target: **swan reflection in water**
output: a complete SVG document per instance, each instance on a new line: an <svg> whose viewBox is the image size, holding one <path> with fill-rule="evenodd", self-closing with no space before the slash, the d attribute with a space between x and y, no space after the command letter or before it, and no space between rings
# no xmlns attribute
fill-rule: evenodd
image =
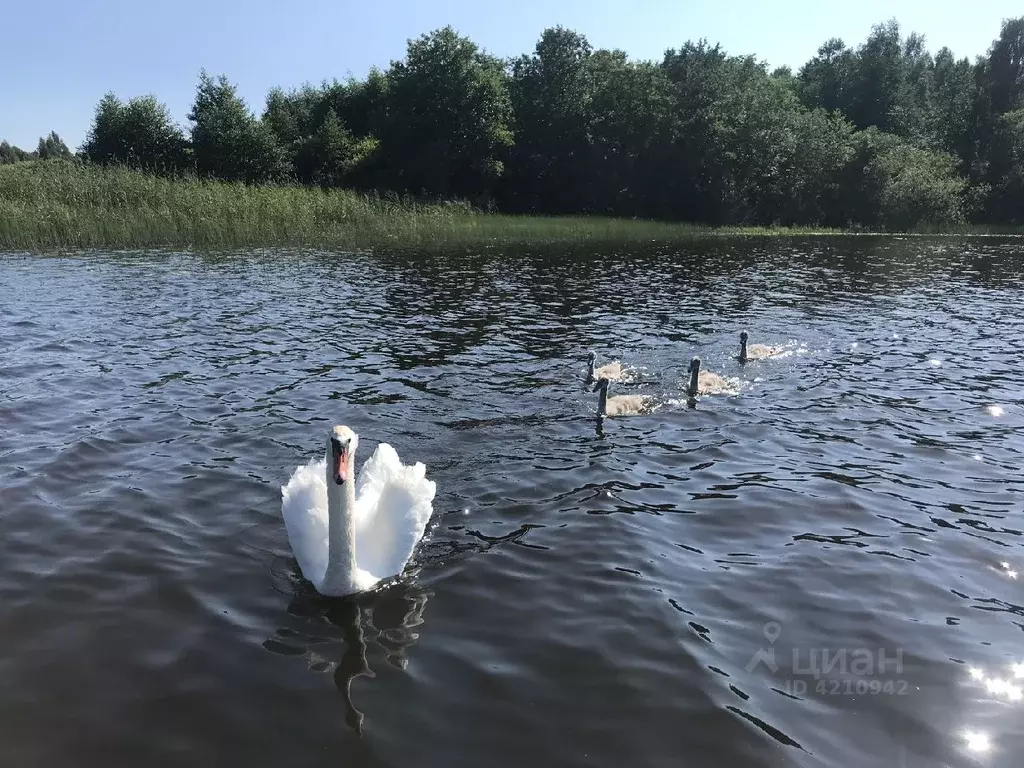
<svg viewBox="0 0 1024 768"><path fill-rule="evenodd" d="M289 598L287 626L282 626L262 644L265 649L284 656L304 656L311 671L331 674L346 703L346 723L361 736L364 715L352 701L352 684L356 677L376 677L369 660L382 654L387 663L404 670L408 663L410 648L418 641L426 604L435 592L429 587L459 569L468 558L507 543L529 546L520 541L535 525L527 524L505 536L489 537L452 519L447 526L442 521L446 518L462 518L460 509L438 515L401 578L374 590L339 598L323 596L304 578L292 553L278 546L269 566L273 589Z"/></svg>
<svg viewBox="0 0 1024 768"><path fill-rule="evenodd" d="M387 662L400 669L406 669L409 649L419 638L418 629L424 622L423 614L427 602L433 593L425 588L407 584L398 583L374 592L346 598L324 598L308 586L293 597L287 609L289 615L301 621L302 628L286 627L279 628L273 637L264 641L263 647L272 652L284 655L305 657L312 671L332 674L336 686L345 700L347 725L361 735L365 714L353 703L352 682L358 677L376 677L370 665L370 656L376 656L379 648Z"/></svg>

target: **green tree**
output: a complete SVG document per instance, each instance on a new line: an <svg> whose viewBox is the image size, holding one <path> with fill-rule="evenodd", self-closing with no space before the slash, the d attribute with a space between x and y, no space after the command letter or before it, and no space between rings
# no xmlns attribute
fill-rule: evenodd
<svg viewBox="0 0 1024 768"><path fill-rule="evenodd" d="M966 219L967 180L958 174L956 159L949 155L912 146L899 137L871 128L854 136L854 152L845 172L844 192L849 223L880 226L890 230L909 230L924 225L962 224Z"/></svg>
<svg viewBox="0 0 1024 768"><path fill-rule="evenodd" d="M270 125L255 118L249 111L245 103L237 94L235 86L222 75L215 79L203 70L197 90L195 101L189 116L192 123L192 142L197 172L202 176L253 184L282 181L290 176L291 171L286 154Z"/></svg>
<svg viewBox="0 0 1024 768"><path fill-rule="evenodd" d="M988 212L993 220L1014 224L1024 224L1024 108L1007 112L999 116L993 141L993 164L999 171L993 175L993 182Z"/></svg>
<svg viewBox="0 0 1024 768"><path fill-rule="evenodd" d="M175 124L167 107L151 95L133 98L124 104L112 93L108 93L98 104L93 122L82 149L85 158L96 163L116 163L150 170L159 173L175 173L184 169L188 161L187 141L180 127Z"/></svg>
<svg viewBox="0 0 1024 768"><path fill-rule="evenodd" d="M999 37L993 44L988 57L989 91L992 113L999 115L1024 107L1024 17L1004 21Z"/></svg>
<svg viewBox="0 0 1024 768"><path fill-rule="evenodd" d="M1014 120L1004 118L1024 106L1024 18L1005 20L998 37L991 46L987 57L978 62L975 68L978 91L975 103L976 160L972 167L972 176L990 192L985 207L986 213L996 221L1009 223L1018 220L1013 208L1015 198L1013 174Z"/></svg>
<svg viewBox="0 0 1024 768"><path fill-rule="evenodd" d="M798 75L798 93L803 103L809 107L841 112L848 116L852 114L852 109L855 87L857 59L853 51L847 48L844 42L838 38L832 38L819 48L816 56L801 68Z"/></svg>
<svg viewBox="0 0 1024 768"><path fill-rule="evenodd" d="M852 152L850 145L852 126L836 114L820 110L809 111L801 106L796 95L782 79L762 75L747 81L744 86L729 94L722 106L722 127L718 138L723 149L722 168L731 194L725 201L729 219L736 222L786 225L826 223L835 214L838 180Z"/></svg>
<svg viewBox="0 0 1024 768"><path fill-rule="evenodd" d="M297 164L309 178L309 182L326 187L338 187L352 183L354 176L371 157L377 147L377 140L371 137L356 139L343 125L333 110L329 110L315 132L301 143L297 158Z"/></svg>
<svg viewBox="0 0 1024 768"><path fill-rule="evenodd" d="M658 149L670 131L673 102L670 84L663 70L652 62L629 62L623 52L600 50L593 53L589 60L592 84L590 127L590 210L623 215L647 215L651 212L650 197L664 183L663 170L658 163Z"/></svg>
<svg viewBox="0 0 1024 768"><path fill-rule="evenodd" d="M666 52L661 67L668 82L672 100L670 123L651 152L662 171L660 184L651 193L651 212L660 217L714 223L727 222L734 192L725 172L723 108L730 93L742 87L745 81L763 71L751 57L730 57L717 45L713 47L703 40L697 43L688 42L678 50L672 49Z"/></svg>
<svg viewBox="0 0 1024 768"><path fill-rule="evenodd" d="M970 168L976 155L975 104L977 93L974 70L970 62L965 58L957 60L948 48L942 48L935 56L931 81L930 116L935 148L956 155L960 160L962 169Z"/></svg>
<svg viewBox="0 0 1024 768"><path fill-rule="evenodd" d="M593 92L593 78L588 62L592 49L584 36L561 27L554 27L544 31L531 56L522 56L511 63L510 93L514 116L515 147L507 186L508 196L520 209L559 212L587 210L591 197L588 187L593 171L589 133Z"/></svg>
<svg viewBox="0 0 1024 768"><path fill-rule="evenodd" d="M341 122L356 137L362 139L377 135L388 118L388 91L390 82L387 74L375 67L370 70L366 80L360 81L350 78L345 82L335 82L324 88L316 119L317 125L323 120L328 110L333 111Z"/></svg>
<svg viewBox="0 0 1024 768"><path fill-rule="evenodd" d="M47 137L40 137L36 152L39 159L43 160L56 159L70 159L74 156L64 142L54 130Z"/></svg>
<svg viewBox="0 0 1024 768"><path fill-rule="evenodd" d="M310 154L305 150L313 134L317 129L317 117L323 98L323 92L308 85L298 90L287 93L279 88L272 89L268 94L262 120L263 125L273 134L296 178L299 182L307 184L313 183L317 168L310 164Z"/></svg>
<svg viewBox="0 0 1024 768"><path fill-rule="evenodd" d="M5 140L0 143L0 165L6 164L10 164L27 160L32 158L32 153L27 152L15 146Z"/></svg>
<svg viewBox="0 0 1024 768"><path fill-rule="evenodd" d="M457 34L450 26L409 42L406 60L392 63L388 76L386 117L379 126L381 164L378 183L398 191L442 197L486 199L504 168L504 158L512 143L508 90L502 62L483 52L470 40Z"/></svg>
<svg viewBox="0 0 1024 768"><path fill-rule="evenodd" d="M934 63L930 54L925 50L923 35L911 34L903 43L901 57L901 78L897 93L896 104L892 113L893 129L897 134L906 138L917 147L933 147L935 143L934 126L931 115L934 68Z"/></svg>
<svg viewBox="0 0 1024 768"><path fill-rule="evenodd" d="M279 88L272 89L268 96L262 120L272 131L285 151L298 181L305 184L316 184L322 186L360 185L366 182L365 176L376 157L375 150L379 142L373 135L355 135L336 111L336 106L346 109L367 132L372 114L359 114L360 108L369 105L360 103L375 75L370 78L365 84L353 81L343 84L337 82L317 88L308 85L287 93Z"/></svg>
<svg viewBox="0 0 1024 768"><path fill-rule="evenodd" d="M894 20L874 27L866 42L857 50L857 72L853 96L850 106L850 117L859 128L874 126L885 132L896 132L901 123L897 110L900 105L900 96L903 84L903 52L898 24Z"/></svg>
<svg viewBox="0 0 1024 768"><path fill-rule="evenodd" d="M287 92L280 88L272 88L267 96L264 111L261 119L274 134L283 147L290 147L311 133L314 128L314 113L322 98L322 93L308 85L297 91Z"/></svg>
<svg viewBox="0 0 1024 768"><path fill-rule="evenodd" d="M898 229L971 220L1020 223L1024 212L1024 17L1005 21L987 54L973 63L944 48L932 57L919 34L903 35L895 20L874 26L864 42L851 48L838 38L829 39L796 74L784 67L770 71L754 57L731 55L704 40L687 42L656 61L633 61L621 50L594 50L583 35L559 26L543 30L531 53L502 62L447 26L408 42L405 58L367 76L269 92L260 118L253 115L227 78L201 74L190 116L190 141L153 95L122 102L110 93L100 101L81 155L92 162L127 164L160 172L193 167L200 175L255 184L290 180L312 185L463 198L513 211L608 213L721 224L729 222L852 225ZM57 133L50 133L32 154L0 142L0 163L72 156Z"/></svg>
<svg viewBox="0 0 1024 768"><path fill-rule="evenodd" d="M933 145L935 128L932 118L933 62L924 45L924 38L916 33L903 39L897 22L892 20L873 27L866 41L854 51L837 38L827 41L818 51L817 55L800 70L798 91L802 101L808 107L839 111L861 129L872 127L902 136L921 146Z"/></svg>

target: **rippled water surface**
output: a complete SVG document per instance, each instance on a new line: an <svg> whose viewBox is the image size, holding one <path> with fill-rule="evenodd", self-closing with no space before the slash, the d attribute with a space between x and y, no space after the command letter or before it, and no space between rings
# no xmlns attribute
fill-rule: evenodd
<svg viewBox="0 0 1024 768"><path fill-rule="evenodd" d="M0 759L4 766L672 766L1020 766L1024 756L1024 614L1022 364L1024 262L1020 240L823 239L722 240L674 252L493 252L445 255L88 253L58 257L0 256ZM360 432L362 459L385 440L407 461L423 460L438 488L431 528L401 582L354 600L324 600L299 578L280 515L280 488L295 467L322 451L327 428L340 422ZM644 381L611 392L652 394L662 405L652 415L596 421L596 397L582 383L588 349L637 369ZM685 401L680 386L694 354L711 370L739 381L739 394ZM743 327L755 342L786 345L784 356L742 366L734 359Z"/></svg>

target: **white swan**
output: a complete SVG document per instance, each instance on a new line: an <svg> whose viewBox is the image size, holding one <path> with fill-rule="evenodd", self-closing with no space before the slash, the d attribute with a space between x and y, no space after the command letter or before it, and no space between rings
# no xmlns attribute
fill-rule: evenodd
<svg viewBox="0 0 1024 768"><path fill-rule="evenodd" d="M354 470L354 459L359 437L347 426L335 426L329 434L325 458L298 467L282 490L282 513L291 546L303 575L324 596L343 596L371 589L381 580L401 574L416 545L421 538L431 514L436 487L434 482L426 479L424 465L418 462L411 466L403 465L392 446L380 442L373 455L364 463L357 481Z"/></svg>

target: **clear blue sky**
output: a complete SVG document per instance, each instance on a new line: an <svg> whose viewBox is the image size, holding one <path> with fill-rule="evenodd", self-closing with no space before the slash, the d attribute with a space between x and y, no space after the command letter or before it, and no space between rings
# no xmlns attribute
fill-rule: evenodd
<svg viewBox="0 0 1024 768"><path fill-rule="evenodd" d="M1002 19L1024 14L1021 0L854 0L833 5L821 0L515 0L506 4L464 0L396 0L368 4L365 0L178 0L174 3L137 0L5 0L0 53L0 138L33 150L40 135L56 130L74 150L83 141L97 101L110 89L123 99L153 92L184 126L200 68L228 75L253 110L261 112L266 91L275 84L286 88L352 74L362 77L373 64L385 68L392 59L403 57L407 39L448 24L500 57L531 51L543 28L560 24L584 33L595 47L621 47L634 58L659 58L664 50L703 37L735 54L754 54L774 66L800 67L826 39L837 35L850 44L862 43L873 24L895 17L903 30L923 33L932 52L946 45L959 57L983 55L999 32Z"/></svg>

